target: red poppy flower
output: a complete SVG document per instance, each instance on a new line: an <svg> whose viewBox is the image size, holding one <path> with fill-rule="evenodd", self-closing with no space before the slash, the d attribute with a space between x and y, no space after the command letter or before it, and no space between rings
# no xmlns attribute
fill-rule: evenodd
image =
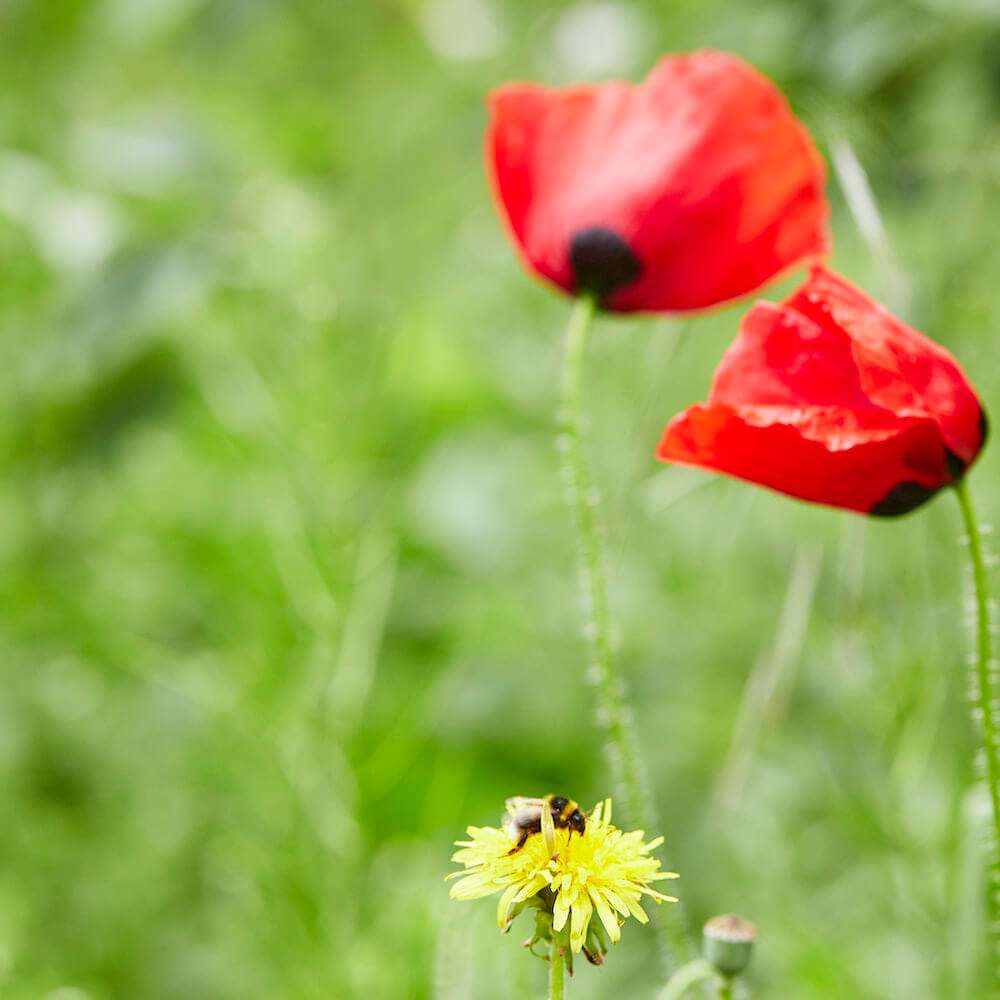
<svg viewBox="0 0 1000 1000"><path fill-rule="evenodd" d="M840 276L815 266L807 282L782 304L757 303L744 318L738 336L717 368L707 404L692 405L669 424L658 450L659 459L707 468L756 483L802 499L886 517L906 513L961 476L982 449L988 425L976 394L951 353L897 319Z"/></svg>
<svg viewBox="0 0 1000 1000"><path fill-rule="evenodd" d="M569 293L592 292L608 310L677 312L707 308L751 292L801 260L826 253L824 166L807 132L774 84L741 60L722 52L703 51L664 58L641 85L616 82L557 90L530 84L507 85L492 93L486 153L497 200L529 268Z"/></svg>

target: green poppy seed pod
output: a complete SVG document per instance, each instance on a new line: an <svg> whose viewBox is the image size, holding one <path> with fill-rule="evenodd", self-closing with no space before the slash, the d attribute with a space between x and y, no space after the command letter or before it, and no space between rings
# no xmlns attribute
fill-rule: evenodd
<svg viewBox="0 0 1000 1000"><path fill-rule="evenodd" d="M756 935L756 927L737 915L727 914L714 917L707 921L703 929L703 946L705 958L721 975L730 978L738 975L745 970L750 960Z"/></svg>

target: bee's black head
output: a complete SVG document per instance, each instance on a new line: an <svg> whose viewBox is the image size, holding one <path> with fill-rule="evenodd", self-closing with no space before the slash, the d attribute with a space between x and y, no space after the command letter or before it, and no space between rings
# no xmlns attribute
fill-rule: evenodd
<svg viewBox="0 0 1000 1000"><path fill-rule="evenodd" d="M577 809L571 813L567 819L567 825L571 830L575 830L581 834L585 834L586 822L585 817L581 810Z"/></svg>
<svg viewBox="0 0 1000 1000"><path fill-rule="evenodd" d="M556 815L560 815L570 801L566 798L561 796L553 796L550 800L550 805L552 812Z"/></svg>

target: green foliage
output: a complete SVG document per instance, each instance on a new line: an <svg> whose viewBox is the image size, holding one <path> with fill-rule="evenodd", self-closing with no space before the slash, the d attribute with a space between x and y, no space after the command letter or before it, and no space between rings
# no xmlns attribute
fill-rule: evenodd
<svg viewBox="0 0 1000 1000"><path fill-rule="evenodd" d="M445 898L450 843L470 823L494 823L505 795L561 791L589 804L610 791L581 674L573 540L560 494L553 426L565 301L524 277L494 215L480 162L485 90L506 79L642 74L663 50L730 47L778 79L824 146L846 137L869 174L904 283L899 310L961 357L990 405L1000 398L999 254L1000 18L976 0L760 0L573 4L527 0L9 0L0 35L0 310L2 695L0 699L0 992L8 1000L165 1000L514 998L542 991L543 967L496 933L489 904L456 914ZM762 998L984 996L982 837L985 800L973 791L957 509L947 496L902 522L870 523L652 461L665 419L702 394L741 313L737 307L684 323L603 319L594 330L584 389L592 417L594 474L603 488L620 650L679 889L692 920L737 910L760 927L753 981ZM660 975L651 934L638 932L569 984L571 996L652 996ZM896 287L835 193L836 266L884 297ZM995 447L970 476L987 520L1000 503ZM780 641L778 619L786 600L804 607L805 628ZM778 696L760 699L746 681L778 662ZM731 745L742 704L759 722L752 744ZM802 559L815 565L815 586L802 601ZM718 792L735 752L742 778Z"/></svg>

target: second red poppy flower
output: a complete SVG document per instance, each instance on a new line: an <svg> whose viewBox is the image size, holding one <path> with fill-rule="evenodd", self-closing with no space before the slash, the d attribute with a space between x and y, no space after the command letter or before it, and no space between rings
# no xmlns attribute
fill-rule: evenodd
<svg viewBox="0 0 1000 1000"><path fill-rule="evenodd" d="M749 293L801 261L827 251L824 166L804 126L795 117L778 89L749 65L720 51L702 51L663 59L644 82L635 86L623 82L555 89L529 84L509 84L492 93L486 155L497 199L523 257L534 271L567 292L596 294L604 308L625 311L681 312L708 308Z"/></svg>
<svg viewBox="0 0 1000 1000"><path fill-rule="evenodd" d="M807 282L780 305L760 301L745 315L737 338L718 365L707 403L691 406L668 424L657 454L662 460L712 469L810 501L881 516L906 514L961 477L983 448L987 421L975 392L953 356L941 346L897 319L842 277L816 266Z"/></svg>

